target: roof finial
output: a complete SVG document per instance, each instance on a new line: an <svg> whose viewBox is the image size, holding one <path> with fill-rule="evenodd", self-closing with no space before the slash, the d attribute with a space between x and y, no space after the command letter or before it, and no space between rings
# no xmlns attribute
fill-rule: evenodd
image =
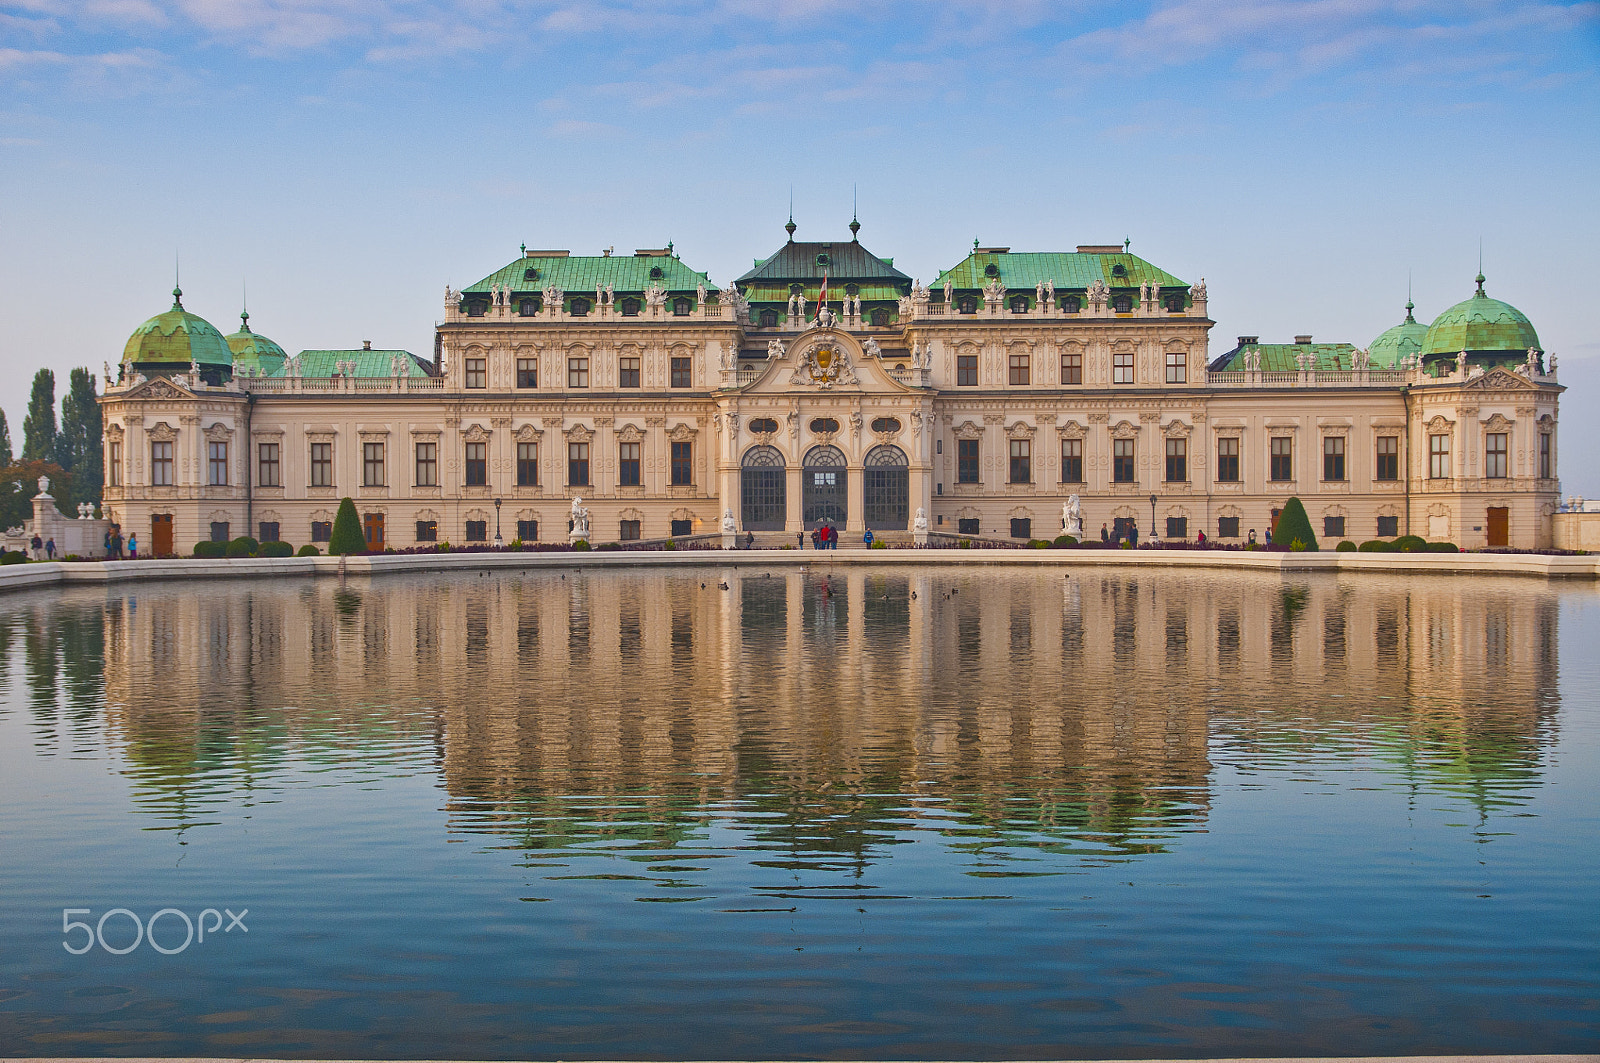
<svg viewBox="0 0 1600 1063"><path fill-rule="evenodd" d="M1412 275L1410 270L1408 270L1408 298L1405 306L1407 313L1405 323L1415 323L1413 315L1414 305L1412 298Z"/></svg>
<svg viewBox="0 0 1600 1063"><path fill-rule="evenodd" d="M852 233L852 242L858 241L858 234L861 227L858 218L856 185L852 184L852 219L849 228Z"/></svg>
<svg viewBox="0 0 1600 1063"><path fill-rule="evenodd" d="M246 333L250 332L248 324L249 316L247 303L248 305L247 281L242 281L242 298L241 327L240 331Z"/></svg>
<svg viewBox="0 0 1600 1063"><path fill-rule="evenodd" d="M1125 236L1124 245L1124 253L1128 253L1131 247L1131 237Z"/></svg>
<svg viewBox="0 0 1600 1063"><path fill-rule="evenodd" d="M975 253L978 248L980 243L979 238L975 236L973 242L973 247Z"/></svg>
<svg viewBox="0 0 1600 1063"><path fill-rule="evenodd" d="M1483 271L1483 243L1481 235L1480 237L1479 260L1479 267L1478 274L1476 278L1477 288L1476 296L1485 296L1484 288L1485 278Z"/></svg>
<svg viewBox="0 0 1600 1063"><path fill-rule="evenodd" d="M174 297L174 304L173 309L181 309L181 292L179 253L175 250L175 285L172 293Z"/></svg>

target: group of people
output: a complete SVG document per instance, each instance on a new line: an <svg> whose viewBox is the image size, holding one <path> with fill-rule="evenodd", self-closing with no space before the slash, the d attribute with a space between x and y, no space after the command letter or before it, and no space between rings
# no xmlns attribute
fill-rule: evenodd
<svg viewBox="0 0 1600 1063"><path fill-rule="evenodd" d="M43 541L37 533L31 537L30 545L35 560L53 560L55 555L56 547L53 537Z"/></svg>
<svg viewBox="0 0 1600 1063"><path fill-rule="evenodd" d="M110 559L123 559L124 541L118 525L112 525L108 530L105 537L105 543L106 557ZM128 559L137 559L138 546L136 532L127 536L126 545Z"/></svg>
<svg viewBox="0 0 1600 1063"><path fill-rule="evenodd" d="M823 523L811 532L811 539L814 550L837 549L838 537L838 529L831 524ZM797 546L803 549L803 533L797 533Z"/></svg>

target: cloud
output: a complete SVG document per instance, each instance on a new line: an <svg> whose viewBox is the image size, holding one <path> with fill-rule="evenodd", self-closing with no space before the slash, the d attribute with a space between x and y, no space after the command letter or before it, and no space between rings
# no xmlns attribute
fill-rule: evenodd
<svg viewBox="0 0 1600 1063"><path fill-rule="evenodd" d="M174 89L187 80L170 66L167 56L149 49L81 55L48 50L24 50L0 47L0 81L21 89L44 89L60 85L78 96L126 96Z"/></svg>

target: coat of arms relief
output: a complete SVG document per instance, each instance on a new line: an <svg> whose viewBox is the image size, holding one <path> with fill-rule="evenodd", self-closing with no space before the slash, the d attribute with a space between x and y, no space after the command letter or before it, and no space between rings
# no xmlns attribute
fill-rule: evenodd
<svg viewBox="0 0 1600 1063"><path fill-rule="evenodd" d="M847 348L836 337L824 337L812 343L801 353L798 364L791 379L793 383L811 384L825 391L836 385L855 385L857 380Z"/></svg>

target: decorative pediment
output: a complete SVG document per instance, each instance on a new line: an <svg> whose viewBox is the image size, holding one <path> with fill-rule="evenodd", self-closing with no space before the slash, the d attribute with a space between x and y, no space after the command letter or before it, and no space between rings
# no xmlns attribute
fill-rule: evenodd
<svg viewBox="0 0 1600 1063"><path fill-rule="evenodd" d="M146 431L151 440L159 442L170 442L176 440L178 434L177 430L163 421L156 424Z"/></svg>
<svg viewBox="0 0 1600 1063"><path fill-rule="evenodd" d="M463 439L467 442L485 442L489 440L492 433L479 424L475 423L462 431Z"/></svg>
<svg viewBox="0 0 1600 1063"><path fill-rule="evenodd" d="M1447 431L1454 427L1455 422L1447 419L1442 415L1436 415L1425 422L1425 426L1429 431L1437 433Z"/></svg>
<svg viewBox="0 0 1600 1063"><path fill-rule="evenodd" d="M616 435L619 440L625 442L640 442L644 437L644 433L639 427L633 424L629 423L616 431Z"/></svg>
<svg viewBox="0 0 1600 1063"><path fill-rule="evenodd" d="M120 441L124 436L124 428L119 424L112 422L104 427L104 434L108 439Z"/></svg>
<svg viewBox="0 0 1600 1063"><path fill-rule="evenodd" d="M184 399L193 398L192 393L174 384L166 378L159 378L149 381L126 395L125 399Z"/></svg>
<svg viewBox="0 0 1600 1063"><path fill-rule="evenodd" d="M981 437L983 429L971 420L967 420L954 429L954 433L958 438L965 439L977 439Z"/></svg>
<svg viewBox="0 0 1600 1063"><path fill-rule="evenodd" d="M1239 425L1219 425L1214 427L1215 435L1220 438L1241 438L1245 430L1243 426Z"/></svg>
<svg viewBox="0 0 1600 1063"><path fill-rule="evenodd" d="M566 434L569 440L575 442L586 442L590 440L594 433L586 426L582 424L578 424L567 430Z"/></svg>
<svg viewBox="0 0 1600 1063"><path fill-rule="evenodd" d="M1172 420L1163 426L1163 433L1168 438L1187 438L1193 431L1192 425L1180 420Z"/></svg>
<svg viewBox="0 0 1600 1063"><path fill-rule="evenodd" d="M1501 390L1534 391L1538 390L1538 386L1525 377L1502 366L1496 366L1471 379L1464 385L1463 390L1488 390L1497 391Z"/></svg>
<svg viewBox="0 0 1600 1063"><path fill-rule="evenodd" d="M686 423L681 422L673 426L668 435L672 441L681 442L689 441L698 434L698 429L690 426ZM771 433L764 433L765 436L770 437Z"/></svg>
<svg viewBox="0 0 1600 1063"><path fill-rule="evenodd" d="M1502 432L1510 430L1514 425L1514 421L1508 419L1498 412L1481 422L1485 429L1492 432Z"/></svg>
<svg viewBox="0 0 1600 1063"><path fill-rule="evenodd" d="M1110 431L1113 438L1122 439L1128 439L1135 438L1139 430L1138 426L1126 420L1122 420L1111 427Z"/></svg>
<svg viewBox="0 0 1600 1063"><path fill-rule="evenodd" d="M629 507L620 511L618 515L620 520L626 520L641 521L645 518L642 511L634 507Z"/></svg>
<svg viewBox="0 0 1600 1063"><path fill-rule="evenodd" d="M415 521L439 521L441 518L438 512L430 509L423 509L415 511Z"/></svg>
<svg viewBox="0 0 1600 1063"><path fill-rule="evenodd" d="M490 513L486 510L481 508L468 509L464 514L464 519L470 521L482 521L487 522L490 517Z"/></svg>
<svg viewBox="0 0 1600 1063"><path fill-rule="evenodd" d="M208 440L214 442L224 442L231 438L233 430L220 422L214 422L205 431L205 435Z"/></svg>
<svg viewBox="0 0 1600 1063"><path fill-rule="evenodd" d="M515 438L521 442L533 442L538 440L543 435L542 430L536 427L532 422L522 424L515 432Z"/></svg>
<svg viewBox="0 0 1600 1063"><path fill-rule="evenodd" d="M1063 423L1056 426L1056 430L1062 438L1075 438L1082 439L1087 435L1087 427L1070 418Z"/></svg>
<svg viewBox="0 0 1600 1063"><path fill-rule="evenodd" d="M1019 420L1012 423L1007 430L1007 437L1013 439L1025 439L1032 438L1036 431L1036 426L1023 421Z"/></svg>

